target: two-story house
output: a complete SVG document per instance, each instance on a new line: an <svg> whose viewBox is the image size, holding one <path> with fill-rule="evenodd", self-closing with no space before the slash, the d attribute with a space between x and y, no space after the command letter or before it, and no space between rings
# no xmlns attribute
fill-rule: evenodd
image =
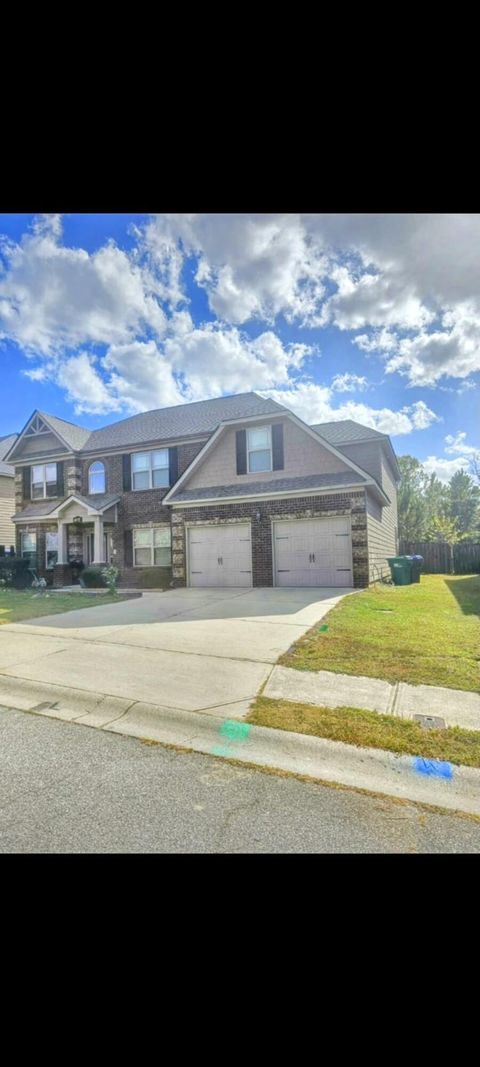
<svg viewBox="0 0 480 1067"><path fill-rule="evenodd" d="M11 546L15 544L15 527L12 520L12 515L15 504L14 481L14 467L5 462L5 458L15 442L17 434L0 437L0 551L9 551Z"/></svg>
<svg viewBox="0 0 480 1067"><path fill-rule="evenodd" d="M55 586L71 583L71 561L82 559L85 564L115 562L123 585L137 586L146 570L163 584L170 568L174 586L289 586L362 587L389 570L385 559L397 551L396 485L400 472L389 437L349 420L309 426L284 406L252 392L142 413L92 431L36 410L8 452L8 462L15 465L17 552L29 558L41 574L52 572Z"/></svg>

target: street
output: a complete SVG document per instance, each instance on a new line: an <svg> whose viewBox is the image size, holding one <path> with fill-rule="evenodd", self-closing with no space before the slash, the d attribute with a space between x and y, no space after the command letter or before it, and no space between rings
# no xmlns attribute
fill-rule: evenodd
<svg viewBox="0 0 480 1067"><path fill-rule="evenodd" d="M480 853L480 822L467 817L430 812L418 806L267 773L196 753L184 752L82 726L0 707L0 853Z"/></svg>

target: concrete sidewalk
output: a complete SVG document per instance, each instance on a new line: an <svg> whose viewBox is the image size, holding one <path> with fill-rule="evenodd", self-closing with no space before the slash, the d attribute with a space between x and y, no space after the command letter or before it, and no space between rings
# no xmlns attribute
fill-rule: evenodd
<svg viewBox="0 0 480 1067"><path fill-rule="evenodd" d="M233 719L171 708L47 684L6 677L1 679L0 702L8 708L22 710L115 733L149 740L277 771L285 771L324 782L480 816L480 771L443 762L408 756L398 756L381 750L360 748L315 737L253 725Z"/></svg>
<svg viewBox="0 0 480 1067"><path fill-rule="evenodd" d="M412 720L415 715L437 716L443 719L447 727L457 726L472 730L480 730L480 694L439 687L401 683L392 684L380 679L342 674L324 671L302 671L275 665L262 695L269 698L329 707L346 706L370 710Z"/></svg>

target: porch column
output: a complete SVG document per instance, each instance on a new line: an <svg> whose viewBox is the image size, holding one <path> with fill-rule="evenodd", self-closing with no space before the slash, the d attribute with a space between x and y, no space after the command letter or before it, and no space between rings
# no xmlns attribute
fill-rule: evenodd
<svg viewBox="0 0 480 1067"><path fill-rule="evenodd" d="M105 563L104 553L103 520L101 516L95 517L93 518L94 530L94 563L96 564Z"/></svg>
<svg viewBox="0 0 480 1067"><path fill-rule="evenodd" d="M57 562L60 564L64 564L68 562L67 541L67 525L59 520L58 523L58 553Z"/></svg>

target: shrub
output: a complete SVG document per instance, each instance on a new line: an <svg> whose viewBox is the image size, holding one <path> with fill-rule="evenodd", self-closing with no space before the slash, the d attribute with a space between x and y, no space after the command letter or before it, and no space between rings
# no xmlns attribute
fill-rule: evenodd
<svg viewBox="0 0 480 1067"><path fill-rule="evenodd" d="M107 588L107 583L104 574L105 568L95 567L85 567L81 573L80 580L80 584L86 588Z"/></svg>
<svg viewBox="0 0 480 1067"><path fill-rule="evenodd" d="M102 573L106 584L111 594L114 594L116 591L116 584L119 572L117 567L116 567L111 564L109 566L104 568Z"/></svg>
<svg viewBox="0 0 480 1067"><path fill-rule="evenodd" d="M32 576L30 572L30 560L6 556L0 558L0 579L5 582L6 586L18 589L24 589L30 587L32 582Z"/></svg>
<svg viewBox="0 0 480 1067"><path fill-rule="evenodd" d="M171 587L172 575L172 567L151 567L149 568L139 568L134 571L128 571L128 578L122 578L122 585L134 587L141 589L158 589L165 590Z"/></svg>

